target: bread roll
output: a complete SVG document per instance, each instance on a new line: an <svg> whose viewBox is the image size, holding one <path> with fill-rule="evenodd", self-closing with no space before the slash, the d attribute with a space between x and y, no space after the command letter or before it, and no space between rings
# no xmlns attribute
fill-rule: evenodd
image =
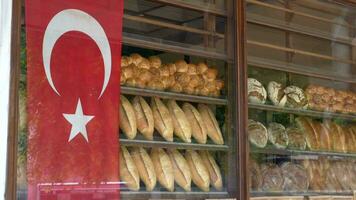
<svg viewBox="0 0 356 200"><path fill-rule="evenodd" d="M132 59L132 63L137 66L143 59L143 57L137 53L134 53L130 55L131 59Z"/></svg>
<svg viewBox="0 0 356 200"><path fill-rule="evenodd" d="M209 173L210 179L210 183L216 190L220 191L223 189L223 185L221 173L220 169L213 157L208 151L200 151L199 154L201 157L203 161L203 162L207 169Z"/></svg>
<svg viewBox="0 0 356 200"><path fill-rule="evenodd" d="M151 158L153 163L157 178L160 184L170 192L174 191L174 176L173 167L170 158L163 149L159 148L153 148L151 151Z"/></svg>
<svg viewBox="0 0 356 200"><path fill-rule="evenodd" d="M162 137L168 141L173 141L173 129L174 131L173 125L173 121L170 113L168 109L159 98L155 97L152 97L151 104L152 111L154 119L154 126L159 133L160 133Z"/></svg>
<svg viewBox="0 0 356 200"><path fill-rule="evenodd" d="M121 59L121 68L129 66L131 63L132 65L132 61L131 57L126 56L122 56Z"/></svg>
<svg viewBox="0 0 356 200"><path fill-rule="evenodd" d="M203 78L208 81L214 81L216 78L218 74L218 73L217 69L214 68L210 68L203 73Z"/></svg>
<svg viewBox="0 0 356 200"><path fill-rule="evenodd" d="M210 180L209 173L202 159L197 152L196 152L192 150L186 150L185 157L187 161L192 176L192 180L202 191L207 192L211 189L209 187L210 183Z"/></svg>
<svg viewBox="0 0 356 200"><path fill-rule="evenodd" d="M136 121L135 112L131 104L127 98L125 96L121 95L120 98L121 98L120 103L120 114L119 123L120 129L124 132L128 139L133 139L136 137L137 131L137 126Z"/></svg>
<svg viewBox="0 0 356 200"><path fill-rule="evenodd" d="M191 191L191 175L188 163L187 162L183 156L182 156L178 150L173 149L171 150L167 150L168 155L170 156L171 162L173 166L174 174L174 179L176 183L186 191L188 192Z"/></svg>
<svg viewBox="0 0 356 200"><path fill-rule="evenodd" d="M200 113L202 118L206 125L207 129L207 135L211 138L214 143L219 144L224 144L224 140L218 123L213 113L210 108L206 105L202 104L199 104L198 107L199 113Z"/></svg>
<svg viewBox="0 0 356 200"><path fill-rule="evenodd" d="M144 148L140 147L134 147L133 149L132 147L131 155L136 166L138 170L140 178L144 183L147 191L152 191L154 188L156 184L156 180L157 180L153 164L151 159Z"/></svg>
<svg viewBox="0 0 356 200"><path fill-rule="evenodd" d="M151 109L145 99L139 96L137 96L133 99L132 103L135 113L137 123L137 127L139 131L145 138L149 140L153 140L154 124L153 114Z"/></svg>
<svg viewBox="0 0 356 200"><path fill-rule="evenodd" d="M268 140L268 133L266 128L262 123L249 119L248 122L248 129L247 129L249 140L251 143L260 148L264 148L267 144Z"/></svg>
<svg viewBox="0 0 356 200"><path fill-rule="evenodd" d="M190 75L196 75L197 73L197 68L195 64L188 64L188 69L187 73Z"/></svg>
<svg viewBox="0 0 356 200"><path fill-rule="evenodd" d="M174 130L174 133L181 139L185 142L190 143L191 141L191 128L189 123L183 111L177 104L175 100L168 100L167 105L172 118Z"/></svg>
<svg viewBox="0 0 356 200"><path fill-rule="evenodd" d="M207 140L207 128L199 112L194 106L189 103L184 103L182 108L189 123L190 123L192 135L196 140L198 143L205 144Z"/></svg>
<svg viewBox="0 0 356 200"><path fill-rule="evenodd" d="M134 76L133 68L129 66L130 67L126 67L122 68L121 73L125 78L126 79L133 78Z"/></svg>
<svg viewBox="0 0 356 200"><path fill-rule="evenodd" d="M202 63L198 63L197 66L197 73L199 74L203 74L208 70L208 66L204 63L200 62Z"/></svg>
<svg viewBox="0 0 356 200"><path fill-rule="evenodd" d="M137 67L143 69L148 69L146 70L150 69L151 65L150 67L150 61L148 59L144 58L143 57L141 61L137 66Z"/></svg>
<svg viewBox="0 0 356 200"><path fill-rule="evenodd" d="M152 68L160 68L162 63L160 58L157 56L150 56L149 58L150 64Z"/></svg>
<svg viewBox="0 0 356 200"><path fill-rule="evenodd" d="M130 154L126 148L127 147L121 147L120 156L119 154L120 162L120 181L124 182L128 188L129 189L134 191L138 191L140 187L140 183L139 174L135 164Z"/></svg>
<svg viewBox="0 0 356 200"><path fill-rule="evenodd" d="M175 67L176 65L177 72L184 73L186 73L188 71L188 67L187 63L183 60L179 60L175 62Z"/></svg>
<svg viewBox="0 0 356 200"><path fill-rule="evenodd" d="M312 150L318 150L320 146L320 141L319 136L318 134L314 132L314 130L311 125L312 122L310 118L302 117L298 117L295 121L299 128L304 132L308 148Z"/></svg>

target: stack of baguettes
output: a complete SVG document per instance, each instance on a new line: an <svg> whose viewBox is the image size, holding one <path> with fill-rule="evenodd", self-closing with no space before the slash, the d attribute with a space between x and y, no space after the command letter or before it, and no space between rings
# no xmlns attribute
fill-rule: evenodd
<svg viewBox="0 0 356 200"><path fill-rule="evenodd" d="M219 97L225 81L217 79L218 75L217 69L208 67L205 63L191 64L193 63L187 63L183 60L179 60L174 63L163 64L160 58L156 56L152 56L147 59L136 53L129 56L122 56L121 63L121 80L120 78L121 85L125 85L134 87L154 89L155 90L166 90L180 93L184 93L197 95Z"/></svg>
<svg viewBox="0 0 356 200"><path fill-rule="evenodd" d="M192 150L186 150L184 154L175 149L169 149L165 150L160 148L152 148L149 155L147 150L141 147L131 147L130 151L125 147L121 147L120 156L120 181L124 182L129 190L137 191L140 190L140 180L143 182L147 191L153 191L156 186L157 180L162 187L171 192L175 190L175 186L174 182L179 186L186 191L191 191L191 181L201 190L206 192L210 191L210 186L211 186L220 192L223 188L223 183L220 169L210 152L206 151L201 151L197 152Z"/></svg>
<svg viewBox="0 0 356 200"><path fill-rule="evenodd" d="M305 92L308 99L309 104L309 108L314 110L334 112L349 113L356 113L356 93L349 91L338 90L331 88L321 86L317 85L310 85L306 88Z"/></svg>
<svg viewBox="0 0 356 200"><path fill-rule="evenodd" d="M167 100L164 104L161 99L152 96L150 106L143 97L137 96L133 98L131 102L121 94L120 113L120 128L128 139L134 139L137 134L137 130L148 140L153 140L154 128L166 141L173 141L173 136L175 135L183 141L191 144L191 136L199 143L206 144L208 136L215 144L224 144L224 140L218 123L213 112L207 105L199 104L196 109L192 104L186 102L180 107L175 100Z"/></svg>
<svg viewBox="0 0 356 200"><path fill-rule="evenodd" d="M341 126L336 123L329 120L326 120L322 122L317 121L310 118L304 117L299 117L295 119L297 125L304 133L307 145L310 150L314 150L329 151L345 153L350 152L356 152L356 126L354 125Z"/></svg>

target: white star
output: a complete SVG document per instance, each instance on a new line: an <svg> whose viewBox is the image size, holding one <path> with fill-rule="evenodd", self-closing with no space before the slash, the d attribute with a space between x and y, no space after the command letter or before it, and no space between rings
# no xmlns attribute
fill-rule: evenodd
<svg viewBox="0 0 356 200"><path fill-rule="evenodd" d="M68 142L69 142L80 133L85 138L87 142L89 142L87 134L86 125L90 120L94 118L94 116L84 115L80 99L78 99L78 103L76 109L75 114L63 114L64 117L72 126L69 139Z"/></svg>

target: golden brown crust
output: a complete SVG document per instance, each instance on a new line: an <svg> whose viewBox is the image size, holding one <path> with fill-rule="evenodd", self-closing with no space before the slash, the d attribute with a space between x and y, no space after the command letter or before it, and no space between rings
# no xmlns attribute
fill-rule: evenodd
<svg viewBox="0 0 356 200"><path fill-rule="evenodd" d="M199 104L198 107L199 113L201 114L202 118L206 125L207 129L207 135L212 139L214 143L219 144L224 144L224 140L219 126L217 121L213 113L210 108L206 105L202 104Z"/></svg>
<svg viewBox="0 0 356 200"><path fill-rule="evenodd" d="M168 100L167 105L172 118L174 130L174 134L175 134L181 139L185 142L190 143L191 141L191 128L189 123L183 111L177 104L175 100Z"/></svg>
<svg viewBox="0 0 356 200"><path fill-rule="evenodd" d="M182 107L183 110L191 127L192 132L192 136L195 138L198 143L205 144L207 140L207 129L205 124L199 112L194 106L189 103L184 103Z"/></svg>
<svg viewBox="0 0 356 200"><path fill-rule="evenodd" d="M176 65L177 72L184 73L186 73L188 70L188 64L183 60L179 60L175 62L175 67Z"/></svg>
<svg viewBox="0 0 356 200"><path fill-rule="evenodd" d="M126 56L122 56L121 59L121 68L129 66L131 63L132 65L132 61L131 57Z"/></svg>
<svg viewBox="0 0 356 200"><path fill-rule="evenodd" d="M160 133L162 137L168 141L173 141L173 123L172 118L168 109L159 98L155 97L153 97L151 101L151 107L154 119L154 126L159 133Z"/></svg>
<svg viewBox="0 0 356 200"><path fill-rule="evenodd" d="M200 151L199 154L201 157L203 161L203 162L207 169L209 173L210 179L210 183L216 190L220 191L223 189L223 185L221 173L220 169L213 157L208 151Z"/></svg>
<svg viewBox="0 0 356 200"><path fill-rule="evenodd" d="M132 59L132 63L137 66L143 59L144 58L140 55L136 53L134 53L130 55L131 59Z"/></svg>
<svg viewBox="0 0 356 200"><path fill-rule="evenodd" d="M170 149L172 150L167 150L168 155L170 156L171 162L173 166L174 176L175 182L186 191L191 191L191 175L188 163L178 150L174 149Z"/></svg>
<svg viewBox="0 0 356 200"><path fill-rule="evenodd" d="M135 113L137 123L137 127L140 132L145 138L149 140L153 140L154 124L153 114L151 109L145 99L139 96L137 96L133 99L132 103Z"/></svg>
<svg viewBox="0 0 356 200"><path fill-rule="evenodd" d="M318 134L319 142L320 146L319 149L324 150L332 150L332 143L329 134L329 130L322 124L318 122L314 121L310 121L310 123L315 133Z"/></svg>
<svg viewBox="0 0 356 200"><path fill-rule="evenodd" d="M161 59L157 56L150 56L149 58L150 64L152 68L160 68L162 63Z"/></svg>
<svg viewBox="0 0 356 200"><path fill-rule="evenodd" d="M144 58L143 57L141 61L137 66L138 68L143 69L148 69L146 70L150 69L151 65L150 67L150 61L148 59Z"/></svg>
<svg viewBox="0 0 356 200"><path fill-rule="evenodd" d="M154 188L156 184L157 179L152 161L151 159L144 148L140 147L134 147L133 149L132 147L131 155L136 166L138 170L140 178L144 182L147 191L152 191Z"/></svg>
<svg viewBox="0 0 356 200"><path fill-rule="evenodd" d="M203 74L208 70L208 66L204 63L200 62L202 63L198 63L197 66L197 73L199 74Z"/></svg>
<svg viewBox="0 0 356 200"><path fill-rule="evenodd" d="M196 152L192 150L186 150L185 157L189 166L191 172L192 178L192 180L202 191L207 192L211 189L209 187L210 183L210 180L209 173L202 159L197 152Z"/></svg>
<svg viewBox="0 0 356 200"><path fill-rule="evenodd" d="M332 145L332 149L335 151L340 152L347 152L346 141L345 135L341 127L337 124L333 122L329 121L325 121L324 123L327 128L328 129L331 136Z"/></svg>
<svg viewBox="0 0 356 200"><path fill-rule="evenodd" d="M173 167L170 158L163 149L159 148L153 148L151 151L151 158L153 163L157 178L160 184L170 192L174 191L174 176Z"/></svg>
<svg viewBox="0 0 356 200"><path fill-rule="evenodd" d="M192 75L197 75L197 66L194 64L188 64L188 67L187 74Z"/></svg>
<svg viewBox="0 0 356 200"><path fill-rule="evenodd" d="M136 137L137 131L137 126L136 121L135 112L131 104L127 98L125 96L121 95L120 98L121 98L120 103L120 115L119 125L122 131L124 132L128 139L133 139Z"/></svg>
<svg viewBox="0 0 356 200"><path fill-rule="evenodd" d="M296 122L299 128L303 131L305 135L308 148L312 150L318 150L320 146L318 133L317 135L314 131L314 130L311 125L311 119L304 117L298 117L297 119L296 117Z"/></svg>
<svg viewBox="0 0 356 200"><path fill-rule="evenodd" d="M134 191L138 191L140 187L140 182L139 175L138 171L130 154L126 148L127 147L121 147L120 156L119 155L120 161L120 171L119 169L120 175L120 181L125 182L125 183L129 189Z"/></svg>

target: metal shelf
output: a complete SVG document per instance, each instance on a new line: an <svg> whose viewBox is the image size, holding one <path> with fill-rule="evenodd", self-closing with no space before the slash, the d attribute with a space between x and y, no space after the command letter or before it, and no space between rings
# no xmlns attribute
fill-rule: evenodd
<svg viewBox="0 0 356 200"><path fill-rule="evenodd" d="M284 113L294 114L298 115L314 117L320 118L337 119L335 118L352 121L356 120L356 115L348 114L337 113L323 112L319 111L307 110L292 108L284 107L280 107L272 105L261 104L249 103L249 108L252 109L256 109L268 111L272 111Z"/></svg>
<svg viewBox="0 0 356 200"><path fill-rule="evenodd" d="M194 192L196 191L188 192L183 192L185 191L179 192L175 192L155 191L150 192L142 191L137 191L139 192L131 191L121 191L120 193L122 198L132 199L156 199L161 198L166 199L166 198L170 199L174 198L189 199L198 199L219 198L224 198L228 197L228 192Z"/></svg>
<svg viewBox="0 0 356 200"><path fill-rule="evenodd" d="M351 196L353 195L352 191L334 192L329 192L325 191L317 192L310 191L304 192L290 192L286 191L278 192L258 192L254 191L250 193L250 196L255 197L269 196L267 197L276 196L320 196L324 195L333 196Z"/></svg>
<svg viewBox="0 0 356 200"><path fill-rule="evenodd" d="M211 104L220 105L227 105L228 101L226 99L220 98L216 98L201 96L191 95L179 93L170 92L164 91L160 91L148 89L130 87L126 86L121 86L121 93L124 94L133 95L137 95L151 97L159 97L165 99L173 99L183 101Z"/></svg>
<svg viewBox="0 0 356 200"><path fill-rule="evenodd" d="M277 149L272 147L260 148L251 147L251 153L268 154L278 155L295 156L299 155L314 156L324 156L337 157L341 157L356 158L356 153L344 153L338 152L318 151L299 150L287 149Z"/></svg>
<svg viewBox="0 0 356 200"><path fill-rule="evenodd" d="M120 138L120 145L125 146L132 146L149 147L149 148L153 147L166 148L183 149L202 150L223 151L229 151L229 146L225 145L209 144L211 143L205 144L192 143L176 142L171 142L160 140L153 140L153 141L141 139L135 139L133 140L124 138Z"/></svg>

